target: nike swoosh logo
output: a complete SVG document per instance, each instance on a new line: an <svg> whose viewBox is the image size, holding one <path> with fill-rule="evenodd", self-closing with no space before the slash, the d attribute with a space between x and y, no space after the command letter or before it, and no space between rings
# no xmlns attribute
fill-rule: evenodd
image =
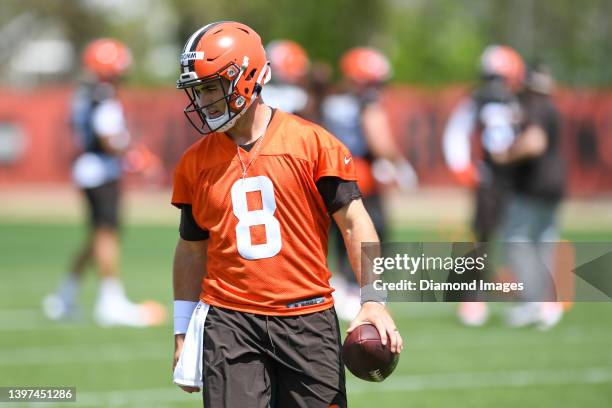
<svg viewBox="0 0 612 408"><path fill-rule="evenodd" d="M345 165L348 165L352 158L353 157L345 157L344 160Z"/></svg>

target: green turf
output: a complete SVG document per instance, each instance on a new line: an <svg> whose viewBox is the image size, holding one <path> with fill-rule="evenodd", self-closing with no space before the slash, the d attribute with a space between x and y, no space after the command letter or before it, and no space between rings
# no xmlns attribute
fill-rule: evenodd
<svg viewBox="0 0 612 408"><path fill-rule="evenodd" d="M380 384L365 383L349 376L348 388L351 407L608 407L612 405L612 304L575 304L560 325L548 332L540 332L534 329L512 330L503 325L500 316L504 305L493 305L493 319L481 329L465 329L455 321L452 304L394 304L392 308L405 339L406 347L397 370L388 380ZM78 402L59 406L200 407L200 395L185 395L171 384L172 339L170 326L150 329L97 328L89 318L95 294L97 280L92 272L88 275L82 298L86 314L82 322L74 324L54 324L46 321L39 310L41 298L56 285L84 233L83 228L75 225L0 224L0 386L77 386ZM176 228L165 226L127 226L124 231L122 268L129 295L136 300L155 299L171 306L171 260L176 237ZM394 230L394 240L434 240L436 232L424 230ZM610 240L612 234L575 231L563 234L569 239L592 240Z"/></svg>

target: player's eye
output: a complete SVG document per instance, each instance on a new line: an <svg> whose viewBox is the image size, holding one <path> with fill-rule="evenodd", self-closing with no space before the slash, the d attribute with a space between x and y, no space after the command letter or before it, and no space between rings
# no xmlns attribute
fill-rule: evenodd
<svg viewBox="0 0 612 408"><path fill-rule="evenodd" d="M205 94L209 94L213 93L218 90L218 86L216 85L206 85L195 88L194 89L194 90L197 96L199 96L204 93Z"/></svg>

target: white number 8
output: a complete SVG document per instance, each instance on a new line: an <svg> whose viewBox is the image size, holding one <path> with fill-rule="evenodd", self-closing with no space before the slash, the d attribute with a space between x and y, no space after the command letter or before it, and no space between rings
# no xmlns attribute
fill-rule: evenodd
<svg viewBox="0 0 612 408"><path fill-rule="evenodd" d="M243 258L251 260L273 257L280 252L282 246L280 228L280 223L273 215L276 209L273 184L269 178L264 176L259 176L236 180L231 189L231 195L234 215L238 218L239 221L236 227L237 247L239 253ZM266 244L261 244L253 245L251 239L250 227L256 225L264 225L266 234ZM247 192L259 191L262 199L262 210L257 210L249 211L247 204Z"/></svg>

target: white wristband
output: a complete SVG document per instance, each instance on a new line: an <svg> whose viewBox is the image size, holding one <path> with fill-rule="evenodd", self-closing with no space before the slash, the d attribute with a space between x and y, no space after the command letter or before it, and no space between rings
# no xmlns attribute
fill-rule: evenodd
<svg viewBox="0 0 612 408"><path fill-rule="evenodd" d="M186 333L189 325L190 320L194 310L198 304L198 302L190 301L178 300L174 300L174 334L182 334Z"/></svg>
<svg viewBox="0 0 612 408"><path fill-rule="evenodd" d="M386 305L387 297L387 291L383 289L384 290L377 290L374 285L375 284L370 283L360 288L360 292L361 302L362 305L367 302L374 302L382 304L383 306Z"/></svg>

